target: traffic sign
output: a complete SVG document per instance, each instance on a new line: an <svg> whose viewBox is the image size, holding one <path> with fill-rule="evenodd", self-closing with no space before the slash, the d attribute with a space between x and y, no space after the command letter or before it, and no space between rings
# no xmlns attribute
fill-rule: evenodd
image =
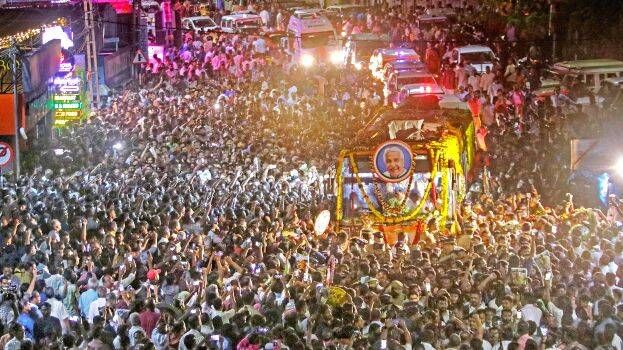
<svg viewBox="0 0 623 350"><path fill-rule="evenodd" d="M11 147L8 143L2 142L0 142L0 167L5 166L10 163L13 159L14 157L14 153Z"/></svg>
<svg viewBox="0 0 623 350"><path fill-rule="evenodd" d="M141 50L137 50L136 54L133 61L133 64L138 64L147 63L147 60L145 56L142 52Z"/></svg>

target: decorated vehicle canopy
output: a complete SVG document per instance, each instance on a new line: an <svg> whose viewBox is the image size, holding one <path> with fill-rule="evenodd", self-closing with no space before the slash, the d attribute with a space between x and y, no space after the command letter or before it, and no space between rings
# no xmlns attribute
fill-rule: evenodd
<svg viewBox="0 0 623 350"><path fill-rule="evenodd" d="M468 174L472 167L474 155L474 126L469 112L461 110L400 108L381 111L359 133L355 144L349 149L342 150L337 163L336 181L337 185L336 218L341 225L375 226L386 234L386 240L390 242L396 238L387 232L400 231L408 233L414 241L423 225L434 217L441 226L453 219L456 205L464 198Z"/></svg>

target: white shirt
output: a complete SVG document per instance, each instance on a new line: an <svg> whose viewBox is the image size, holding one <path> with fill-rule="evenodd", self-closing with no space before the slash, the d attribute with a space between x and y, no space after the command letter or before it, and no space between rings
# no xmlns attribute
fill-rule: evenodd
<svg viewBox="0 0 623 350"><path fill-rule="evenodd" d="M54 298L50 298L46 300L50 304L51 308L51 316L58 318L61 322L61 325L63 333L67 331L65 323L66 322L62 322L70 317L62 302Z"/></svg>
<svg viewBox="0 0 623 350"><path fill-rule="evenodd" d="M106 299L104 298L98 298L90 304L89 309L87 315L87 320L91 325L93 322L93 318L96 316L100 315L100 308L104 307L106 304Z"/></svg>
<svg viewBox="0 0 623 350"><path fill-rule="evenodd" d="M496 343L493 347L492 349L495 350L507 350L508 346L511 342L512 341L505 340L501 342L501 346L500 347L500 343Z"/></svg>
<svg viewBox="0 0 623 350"><path fill-rule="evenodd" d="M612 340L611 345L617 350L622 350L623 348L623 340L615 333Z"/></svg>
<svg viewBox="0 0 623 350"><path fill-rule="evenodd" d="M432 345L426 342L423 342L421 343L425 350L436 350Z"/></svg>
<svg viewBox="0 0 623 350"><path fill-rule="evenodd" d="M538 325L539 325L543 314L541 310L533 304L528 304L524 306L520 309L523 321L528 321L532 320L533 321Z"/></svg>
<svg viewBox="0 0 623 350"><path fill-rule="evenodd" d="M255 52L262 54L266 53L266 45L265 41L261 38L257 38L253 43L253 47Z"/></svg>
<svg viewBox="0 0 623 350"><path fill-rule="evenodd" d="M270 16L269 12L265 9L259 13L259 15L261 18L264 26L267 26L269 21Z"/></svg>

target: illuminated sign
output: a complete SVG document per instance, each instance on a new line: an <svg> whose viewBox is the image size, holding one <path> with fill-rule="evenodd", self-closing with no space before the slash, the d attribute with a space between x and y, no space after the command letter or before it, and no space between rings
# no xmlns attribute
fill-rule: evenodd
<svg viewBox="0 0 623 350"><path fill-rule="evenodd" d="M80 102L76 102L72 103L55 103L54 106L55 109L78 109L82 108L82 103Z"/></svg>
<svg viewBox="0 0 623 350"><path fill-rule="evenodd" d="M78 77L70 78L66 78L56 77L58 78L54 78L53 83L55 85L80 85L81 83L81 79Z"/></svg>
<svg viewBox="0 0 623 350"><path fill-rule="evenodd" d="M54 101L57 102L75 101L79 100L80 96L75 94L66 95L56 94L53 98Z"/></svg>
<svg viewBox="0 0 623 350"><path fill-rule="evenodd" d="M73 66L71 63L61 63L59 67L59 72L70 72L72 70Z"/></svg>
<svg viewBox="0 0 623 350"><path fill-rule="evenodd" d="M57 110L55 113L55 119L58 120L62 119L63 120L79 120L82 116L82 112L79 110Z"/></svg>
<svg viewBox="0 0 623 350"><path fill-rule="evenodd" d="M65 77L57 77L53 79L55 93L52 98L53 106L55 110L54 115L54 127L61 127L66 126L73 122L76 122L82 119L84 115L84 101L83 81L82 76L77 73L69 62L68 66L63 66L64 69L69 69Z"/></svg>
<svg viewBox="0 0 623 350"><path fill-rule="evenodd" d="M73 85L69 85L65 86L59 86L58 89L61 93L79 93L80 89L80 86Z"/></svg>

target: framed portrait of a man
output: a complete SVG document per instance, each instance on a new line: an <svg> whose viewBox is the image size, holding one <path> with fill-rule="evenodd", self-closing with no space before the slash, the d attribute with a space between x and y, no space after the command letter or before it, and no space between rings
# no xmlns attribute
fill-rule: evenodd
<svg viewBox="0 0 623 350"><path fill-rule="evenodd" d="M383 143L377 147L373 155L373 163L375 172L379 178L387 182L400 182L408 178L411 173L411 168L413 164L413 155L410 146L402 141L391 140Z"/></svg>

